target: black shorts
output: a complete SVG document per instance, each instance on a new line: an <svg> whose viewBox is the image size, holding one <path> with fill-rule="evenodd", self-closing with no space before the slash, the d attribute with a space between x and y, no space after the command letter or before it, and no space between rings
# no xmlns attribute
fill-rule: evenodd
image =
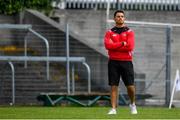
<svg viewBox="0 0 180 120"><path fill-rule="evenodd" d="M109 60L108 65L108 74L109 84L110 86L114 85L118 86L119 84L120 79L121 77L123 81L125 85L125 86L134 85L134 70L132 61L121 61L113 60Z"/></svg>

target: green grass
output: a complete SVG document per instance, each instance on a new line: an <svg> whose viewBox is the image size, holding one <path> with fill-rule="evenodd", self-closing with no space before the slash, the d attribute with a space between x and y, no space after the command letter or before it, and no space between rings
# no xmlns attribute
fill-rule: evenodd
<svg viewBox="0 0 180 120"><path fill-rule="evenodd" d="M62 107L58 106L54 107L19 107L15 106L9 107L2 107L1 105L0 110L0 119L180 119L180 109L176 108L168 109L169 108L153 107L138 107L138 114L136 115L131 115L129 112L129 108L127 107L121 107L121 105L118 109L118 114L116 115L107 115L107 113L109 109L109 107Z"/></svg>

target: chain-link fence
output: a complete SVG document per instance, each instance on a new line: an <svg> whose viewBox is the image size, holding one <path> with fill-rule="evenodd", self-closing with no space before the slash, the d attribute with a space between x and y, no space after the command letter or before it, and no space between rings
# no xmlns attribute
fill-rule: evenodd
<svg viewBox="0 0 180 120"><path fill-rule="evenodd" d="M178 38L179 34L178 33L180 29L178 24L160 23L131 21L126 21L128 26L135 31L135 35L136 39L134 55L134 61L136 76L137 85L138 85L137 89L137 93L144 94L148 94L152 95L152 98L146 100L148 104L168 104L170 97L171 88L174 81L175 72L178 67L179 69L179 46L178 48L179 43ZM65 14L63 14L63 11L58 11L54 14L57 16L59 15L60 21L57 22L61 25L63 25L65 20L70 21L70 30L82 38L85 38L82 41L86 43L94 49L95 49L104 56L103 57L107 58L107 54L105 48L104 50L104 45L103 40L104 34L107 29L106 27L111 28L115 24L113 23L106 25L106 16L105 11L83 11L81 14L80 10L76 12L70 11L72 10L67 10ZM107 65L107 61L101 62L100 63L97 59L94 64L96 65L100 64L103 66ZM98 81L107 81L107 75L103 75ZM125 94L126 90L123 85L120 88L120 93ZM107 67L105 69L101 70L96 69L96 71L107 74ZM90 57L97 58L93 53ZM175 99L180 99L177 95ZM126 14L131 15L130 12Z"/></svg>
<svg viewBox="0 0 180 120"><path fill-rule="evenodd" d="M152 94L152 98L146 100L146 104L154 104L158 105L160 104L164 104L168 105L170 100L170 96L172 88L173 83L174 85L174 80L176 71L179 67L179 47L176 47L180 44L179 41L179 37L178 39L179 34L177 34L180 30L180 25L178 24L163 23L143 22L131 21L127 21L126 23L135 33L135 38L136 40L135 45L134 58L135 72L144 74L146 76L145 77L144 81L136 79L137 82L144 82L145 84L144 89L140 89L140 93ZM114 23L108 23L109 27L112 27ZM179 97L180 96L175 96L176 101ZM139 88L136 88L138 93Z"/></svg>
<svg viewBox="0 0 180 120"><path fill-rule="evenodd" d="M152 97L147 99L143 98L143 104L153 104L162 105L169 101L170 97L171 88L174 78L176 69L180 67L179 61L180 57L179 48L179 35L180 29L177 25L167 24L163 26L159 24L155 25L151 24L138 24L126 23L130 28L134 30L136 42L135 43L134 60L134 64L136 76L136 86L137 94L146 95L152 95ZM100 15L102 19L94 19L92 14L88 14L88 11L81 14L80 18L74 13L68 17L64 17L61 13L60 22L54 21L45 16L35 12L31 12L24 14L25 17L23 23L28 24L32 24L34 30L35 30L41 34L49 40L50 50L50 56L65 56L66 54L65 26L68 20L69 23L70 43L70 56L80 57L81 56L86 58L87 62L90 66L91 70L92 84L92 91L105 92L109 92L108 80L107 73L107 63L108 59L106 51L103 45L103 36L106 30L106 18L102 12L94 12L95 18ZM65 75L66 73L65 67L67 63L61 64L51 63L49 64L53 66L53 70L49 70L53 73L49 75L52 77L51 86L47 81L45 87L34 86L34 90L43 89L48 88L46 91L58 92L67 91L66 85L62 80L66 81ZM79 64L75 64L75 84L78 83L74 90L87 91L87 73L85 68ZM28 41L28 46L34 50L32 54L39 55L46 54L45 51L44 42L40 41L35 37L29 37L33 34L28 34L29 38L28 39L32 38L32 41ZM40 77L32 78L30 79L44 79L46 75L43 71L45 67L40 67L35 74ZM34 76L27 73L29 72L21 74L24 69L20 69L18 73L20 79L24 77L29 80L28 76ZM120 94L127 94L126 89L121 81L120 90ZM26 89L28 91L29 87L25 86L25 87L18 88L21 96ZM31 65L28 67L38 66L39 64ZM179 96L175 96L175 99L179 100ZM109 27L110 29L114 24L113 22ZM4 76L7 72L1 72ZM6 35L2 34L1 39L3 35L7 39ZM25 36L24 32L20 35ZM28 92L24 92L26 95L26 93L30 95ZM33 95L37 95L37 93L33 93ZM172 25L172 28L168 27ZM9 30L8 32L5 34L9 34ZM32 73L34 70L32 67ZM30 89L33 89L32 85ZM61 87L58 89L54 88ZM11 36L11 41L13 38ZM141 98L137 100L142 100ZM16 34L16 38L18 38Z"/></svg>

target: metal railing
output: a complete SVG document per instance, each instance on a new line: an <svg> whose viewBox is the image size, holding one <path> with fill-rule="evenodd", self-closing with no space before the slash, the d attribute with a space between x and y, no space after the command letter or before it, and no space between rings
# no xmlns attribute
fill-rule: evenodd
<svg viewBox="0 0 180 120"><path fill-rule="evenodd" d="M26 61L24 62L31 61L37 61L41 62L43 61L47 62L47 78L49 78L49 62L66 62L67 64L66 69L67 69L66 73L67 71L67 93L70 94L74 94L75 92L75 86L74 65L72 65L72 93L71 93L70 88L70 63L82 63L85 67L87 71L88 87L88 93L92 92L91 91L91 71L89 66L86 62L86 61L85 57L73 57L69 56L69 28L67 23L66 30L66 46L67 56L62 57L58 56L49 56L49 44L47 39L35 31L33 30L31 25L22 25L4 24L0 24L0 29L23 29L28 30L34 34L35 35L42 39L43 39L46 44L47 52L47 56L27 56L27 40L25 36L25 43L24 48L25 46L25 52L24 56L0 56L0 61L8 61L9 64L11 68L12 74L12 103L10 103L11 105L15 104L15 71L14 66L12 62L15 61ZM26 64L25 66L27 66Z"/></svg>
<svg viewBox="0 0 180 120"><path fill-rule="evenodd" d="M48 58L49 56L49 44L47 39L40 34L33 30L31 25L23 25L9 24L0 24L0 29L14 29L27 30L35 35L44 41L46 45L46 54ZM25 36L24 45L24 50L25 48L24 52L24 56L27 56L27 40ZM47 61L46 63L47 69L46 67L47 76L47 80L49 80L49 61ZM27 68L27 61L23 61L25 62L25 68Z"/></svg>
<svg viewBox="0 0 180 120"><path fill-rule="evenodd" d="M57 62L65 62L67 61L66 57L34 57L30 56L32 57L24 56L0 56L0 61L9 61L10 67L11 65L12 77L12 105L15 104L15 71L14 66L12 62L13 61L49 61L47 62L51 61L54 62L52 61ZM69 62L81 62L86 68L88 72L88 93L92 92L91 91L90 78L90 69L88 65L85 61L85 58L83 57L69 57L68 60L69 58ZM72 93L74 94L75 91L73 89ZM74 77L72 80L73 84L74 82ZM69 89L71 88L69 87L68 86L68 91L70 91ZM74 74L73 72L72 74ZM74 89L74 86L73 87Z"/></svg>
<svg viewBox="0 0 180 120"><path fill-rule="evenodd" d="M165 29L165 33L166 43L164 47L165 49L166 47L165 52L165 58L166 60L164 64L160 70L159 72L162 72L162 69L165 69L165 89L166 87L165 92L165 103L168 107L170 101L171 87L172 82L171 84L172 64L172 55L173 57L172 48L173 38L172 33L174 32L172 32L174 28L179 28L180 26L180 24L166 23L147 22L137 21L126 21L126 25L127 23L129 27L142 27L161 28ZM109 19L108 21L107 19L107 24L110 25L112 23L114 23L114 20ZM151 82L148 86L147 88L149 88L152 84L153 81L151 81ZM157 76L159 74L158 72Z"/></svg>
<svg viewBox="0 0 180 120"><path fill-rule="evenodd" d="M159 11L163 10L168 11L179 11L180 9L180 1L178 0L53 0L52 5L54 7L61 9L96 9L105 9L107 8L107 4L110 3L111 9L117 9L134 10L155 10Z"/></svg>

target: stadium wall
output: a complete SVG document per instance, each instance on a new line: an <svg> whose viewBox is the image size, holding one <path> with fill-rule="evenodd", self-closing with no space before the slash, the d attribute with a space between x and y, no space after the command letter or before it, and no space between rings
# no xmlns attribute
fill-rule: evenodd
<svg viewBox="0 0 180 120"><path fill-rule="evenodd" d="M38 25L46 25L50 23L53 24L53 27L61 31L64 31L64 29L58 29L59 25L64 26L67 21L71 22L70 23L71 31L71 35L72 35L70 39L73 41L78 39L82 42L75 44L71 42L71 47L77 47L77 45L81 44L82 49L79 50L75 48L71 50L71 55L79 55L87 57L88 63L89 61L90 66L93 66L92 70L97 70L98 72L93 74L94 83L98 86L102 86L107 89L107 73L106 69L107 55L104 49L103 44L103 36L106 29L106 22L105 24L106 16L106 11L84 10L55 10L51 17L56 17L59 23L56 23L46 18L41 16L40 14L36 14L36 11L33 16L31 11L29 14L28 12L23 15L24 17L20 23ZM180 19L179 12L167 12L162 11L158 12L148 11L126 11L127 20L138 21L155 22L174 23L178 24ZM173 84L173 82L176 68L180 68L180 64L179 62L180 58L179 45L180 45L179 38L179 28L174 28L172 35L173 39L172 46L172 74L171 79ZM50 54L53 55L64 55L64 51L59 52L58 48L54 46L64 45L66 44L62 41L62 43L55 42L52 50ZM164 89L160 90L160 91L156 88L152 87L148 92L154 94L152 93L157 93L159 99L164 99ZM141 70L136 70L136 71L143 74L146 69L143 69L144 64L135 63L135 68L141 68ZM152 69L146 73L146 77L154 71ZM110 11L110 19L112 16L114 11ZM103 66L99 67L95 66L100 64ZM98 73L102 70L106 70L101 73ZM47 28L41 28L41 30L45 30ZM178 100L180 96L175 96ZM90 52L84 51L91 49ZM153 33L150 37L154 37ZM167 38L163 37L164 41ZM165 79L163 77L158 79ZM85 43L86 47L83 47ZM148 57L147 57L143 59L148 59ZM52 37L48 39L53 39ZM65 38L60 38L62 40ZM16 23L16 19L14 22ZM137 29L137 33L139 33L138 31ZM141 44L138 45L141 46ZM160 86L165 87L166 86ZM149 29L152 30L154 29Z"/></svg>
<svg viewBox="0 0 180 120"><path fill-rule="evenodd" d="M141 57L135 54L135 60L134 58L136 72L141 73L145 73L147 79L155 80L151 77L157 75L161 68L162 63L165 63L166 33L166 27L157 27L136 26L131 29L135 29L136 35L136 48L135 52L141 54L145 57ZM103 42L103 36L106 29L106 10L73 10L70 9L66 10L55 10L52 16L60 19L57 21L62 25L67 21L73 24L71 26L78 35L83 37L90 41L92 46L96 46L100 50L103 55L108 55L104 49ZM171 23L180 24L180 13L177 11L125 11L127 20L132 21L158 22L161 23ZM175 26L172 30L172 48L171 79L171 84L173 84L176 69L180 68L180 62L179 64L180 54L180 48L178 47L180 44L179 40L179 36L180 28ZM153 84L158 84L150 89L145 92L153 93L161 99L165 96L165 67ZM111 9L109 19L112 19L113 17L114 10ZM157 51L161 51L163 53L160 55L153 56L153 53L157 53ZM157 61L156 65L150 65L155 61ZM153 40L156 35L156 41ZM178 100L180 96L176 95ZM153 47L155 47L162 46L154 49ZM142 38L138 36L143 35ZM148 67L145 68L146 63ZM159 81L161 83L155 83ZM142 52L147 51L144 53ZM145 85L148 86L148 84Z"/></svg>
<svg viewBox="0 0 180 120"><path fill-rule="evenodd" d="M18 16L17 18L17 16L13 16L3 15L0 14L0 24L13 24L17 23ZM1 39L0 46L9 45L13 42L15 42L9 39ZM12 35L12 36L9 37L12 37L14 35L13 34L12 30L3 30L5 31L1 31L1 34L7 35L6 34Z"/></svg>

